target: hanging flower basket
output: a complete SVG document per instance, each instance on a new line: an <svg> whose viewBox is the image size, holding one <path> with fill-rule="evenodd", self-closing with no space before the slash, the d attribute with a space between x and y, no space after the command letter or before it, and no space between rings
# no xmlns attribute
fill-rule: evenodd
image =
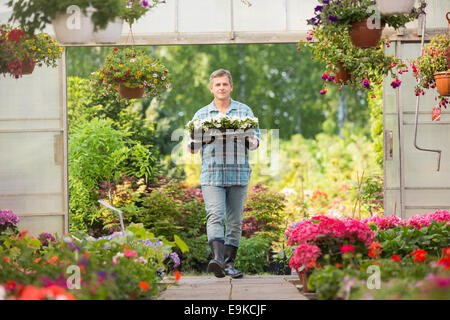
<svg viewBox="0 0 450 320"><path fill-rule="evenodd" d="M369 28L369 22L367 18L365 20L353 23L350 29L350 34L351 40L354 46L360 48L373 48L378 47L381 39L383 27L377 28L371 25Z"/></svg>
<svg viewBox="0 0 450 320"><path fill-rule="evenodd" d="M349 81L351 80L351 76L347 69L341 64L343 63L338 63L337 66L338 70L335 74L334 82L337 84L345 84Z"/></svg>
<svg viewBox="0 0 450 320"><path fill-rule="evenodd" d="M425 94L425 90L432 89L437 89L439 93L439 109L446 108L450 101L449 97L450 62L450 36L445 34L439 34L434 36L433 36L429 44L422 48L422 55L411 62L412 69L417 81L415 92L416 96L423 95Z"/></svg>
<svg viewBox="0 0 450 320"><path fill-rule="evenodd" d="M114 22L110 22L105 29L101 30L98 30L98 31L94 33L94 39L96 43L103 43L101 44L112 43L110 44L116 43L119 41L122 31L124 21L121 17L117 17Z"/></svg>
<svg viewBox="0 0 450 320"><path fill-rule="evenodd" d="M125 85L121 84L120 84L118 88L118 91L120 95L122 98L131 99L135 99L142 98L145 92L145 88L143 87L139 88L139 87L134 88L126 87Z"/></svg>
<svg viewBox="0 0 450 320"><path fill-rule="evenodd" d="M34 71L35 65L34 61L35 60L31 59L27 61L22 61L22 73L23 75L30 74Z"/></svg>
<svg viewBox="0 0 450 320"><path fill-rule="evenodd" d="M113 48L111 53L107 55L103 67L99 70L91 74L90 81L91 90L103 95L117 95L118 99L122 98L140 98L146 95L151 95L155 96L160 95L166 90L170 88L170 78L167 69L160 63L159 59L152 58L145 51L137 49L133 47L127 47L123 48Z"/></svg>
<svg viewBox="0 0 450 320"><path fill-rule="evenodd" d="M436 87L438 91L441 96L450 96L450 71L445 71L447 72L443 72L435 73L434 76L436 84Z"/></svg>
<svg viewBox="0 0 450 320"><path fill-rule="evenodd" d="M55 41L50 38L48 34L42 33L32 36L19 29L13 29L8 25L2 25L0 28L0 73L5 74L9 74L17 79L24 74L31 74L36 66L41 66L45 65L55 67L57 61L60 57L63 49L57 45Z"/></svg>
<svg viewBox="0 0 450 320"><path fill-rule="evenodd" d="M390 15L409 14L414 9L415 1L416 0L377 0L376 2L381 13L385 15Z"/></svg>

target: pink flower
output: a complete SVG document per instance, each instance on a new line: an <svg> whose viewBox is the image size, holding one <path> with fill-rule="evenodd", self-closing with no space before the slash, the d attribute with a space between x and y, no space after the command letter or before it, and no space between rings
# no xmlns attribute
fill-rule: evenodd
<svg viewBox="0 0 450 320"><path fill-rule="evenodd" d="M348 252L350 252L355 253L355 249L353 245L343 245L340 249L341 253L344 254Z"/></svg>
<svg viewBox="0 0 450 320"><path fill-rule="evenodd" d="M137 255L137 253L136 252L129 249L126 249L124 253L124 256L128 258L132 257L136 257Z"/></svg>
<svg viewBox="0 0 450 320"><path fill-rule="evenodd" d="M295 250L294 254L289 263L290 268L298 269L303 266L305 267L302 272L310 270L310 265L314 264L315 261L321 256L321 251L318 246L306 244L300 244Z"/></svg>

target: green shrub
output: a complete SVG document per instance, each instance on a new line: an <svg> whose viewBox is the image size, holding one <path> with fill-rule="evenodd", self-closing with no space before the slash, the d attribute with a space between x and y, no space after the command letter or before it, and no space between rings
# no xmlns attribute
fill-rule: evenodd
<svg viewBox="0 0 450 320"><path fill-rule="evenodd" d="M248 238L243 237L241 239L240 244L235 263L235 268L246 273L253 274L260 273L264 272L264 268L268 263L268 253L270 242L270 240L260 235L257 235L247 239Z"/></svg>

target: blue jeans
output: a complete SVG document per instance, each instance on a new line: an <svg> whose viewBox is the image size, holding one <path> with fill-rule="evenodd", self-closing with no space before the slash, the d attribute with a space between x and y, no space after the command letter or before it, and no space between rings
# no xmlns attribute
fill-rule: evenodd
<svg viewBox="0 0 450 320"><path fill-rule="evenodd" d="M218 186L213 186L205 185L201 187L205 204L205 208L207 213L207 221L206 225L208 242L214 240L219 240L224 241L225 245L231 245L237 247L239 247L242 230L243 213L247 190L247 185L243 186L239 185L222 187ZM226 232L224 235L224 217L225 221Z"/></svg>

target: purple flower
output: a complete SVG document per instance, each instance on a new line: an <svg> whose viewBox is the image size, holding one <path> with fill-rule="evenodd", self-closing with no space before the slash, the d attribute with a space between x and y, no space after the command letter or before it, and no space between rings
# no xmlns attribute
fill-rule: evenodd
<svg viewBox="0 0 450 320"><path fill-rule="evenodd" d="M56 242L56 240L54 236L48 233L47 233L44 232L39 235L39 240L43 246L48 246L49 242L47 241L50 240L52 242Z"/></svg>
<svg viewBox="0 0 450 320"><path fill-rule="evenodd" d="M400 80L396 80L397 81L393 81L391 84L392 88L396 89L396 88L400 86L402 82Z"/></svg>
<svg viewBox="0 0 450 320"><path fill-rule="evenodd" d="M337 22L338 20L338 18L334 16L329 16L328 19L332 22Z"/></svg>
<svg viewBox="0 0 450 320"><path fill-rule="evenodd" d="M5 225L9 224L12 225L16 225L20 220L15 213L11 210L0 210L0 225Z"/></svg>
<svg viewBox="0 0 450 320"><path fill-rule="evenodd" d="M370 82L369 80L365 78L362 82L363 86L368 89L370 88Z"/></svg>
<svg viewBox="0 0 450 320"><path fill-rule="evenodd" d="M324 10L323 9L323 6L319 6L321 5L317 6L316 6L314 10L315 12L320 11Z"/></svg>
<svg viewBox="0 0 450 320"><path fill-rule="evenodd" d="M326 81L328 78L328 74L326 73L325 72L322 76L322 80Z"/></svg>
<svg viewBox="0 0 450 320"><path fill-rule="evenodd" d="M175 252L171 252L171 253L165 256L165 258L166 258L170 257L174 263L174 268L177 268L180 264L180 260L178 254Z"/></svg>
<svg viewBox="0 0 450 320"><path fill-rule="evenodd" d="M149 5L148 1L144 0L142 2L142 6L144 7L148 7Z"/></svg>

